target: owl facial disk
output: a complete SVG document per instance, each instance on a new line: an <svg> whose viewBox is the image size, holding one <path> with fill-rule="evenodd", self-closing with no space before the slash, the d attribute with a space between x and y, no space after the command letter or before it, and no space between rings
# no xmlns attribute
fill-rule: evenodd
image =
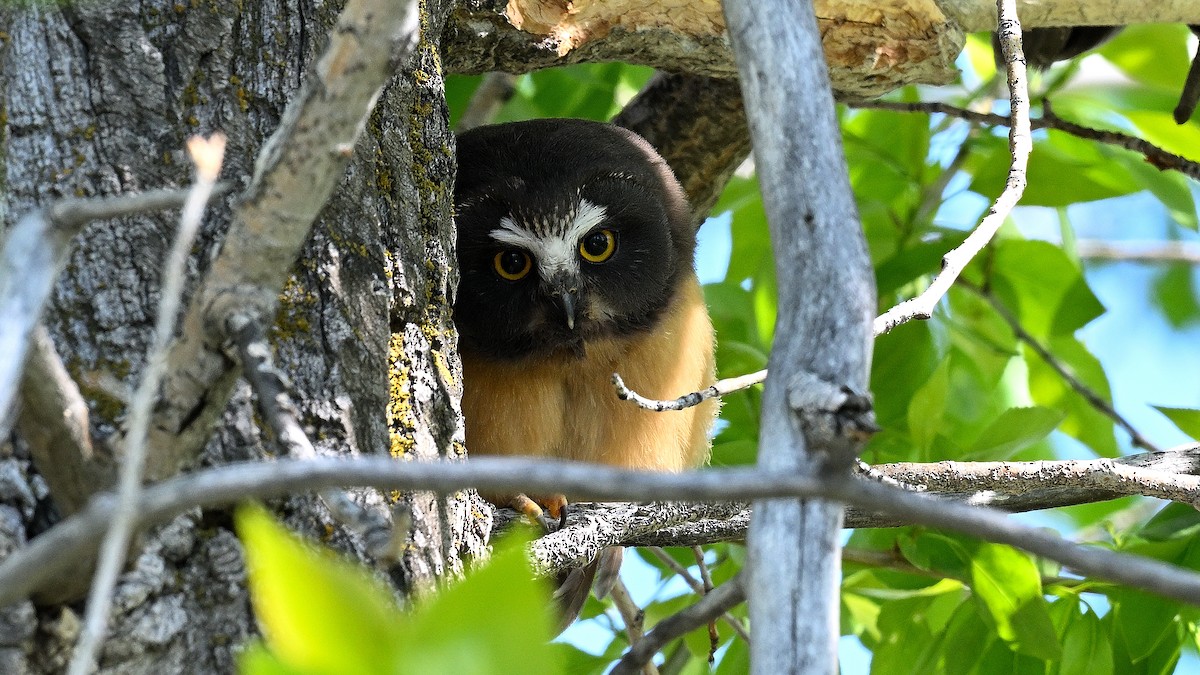
<svg viewBox="0 0 1200 675"><path fill-rule="evenodd" d="M542 279L547 280L569 277L579 277L579 241L607 217L606 208L581 198L573 212L567 214L567 222L551 220L552 216L539 215L531 219L518 219L511 215L503 217L500 222L500 227L489 232L490 237L500 243L530 251Z"/></svg>

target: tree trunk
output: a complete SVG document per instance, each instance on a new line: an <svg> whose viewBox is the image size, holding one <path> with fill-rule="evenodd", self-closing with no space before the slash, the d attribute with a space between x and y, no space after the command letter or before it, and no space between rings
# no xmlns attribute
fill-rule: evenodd
<svg viewBox="0 0 1200 675"><path fill-rule="evenodd" d="M229 137L222 177L236 188L210 210L190 263L189 289L202 277L226 230L237 190L253 172L256 155L324 45L341 3L269 1L261 3L38 3L1 9L3 117L4 215L8 227L25 211L64 196L110 195L188 184L192 173L183 146L188 136L221 131ZM436 50L438 30L430 30L412 67L404 67L386 88L340 187L321 215L283 293L272 334L276 355L319 454L391 453L408 460L463 455L459 368L451 319L453 231L450 215L453 156ZM229 672L238 646L254 633L240 549L227 512L196 511L146 535L118 586L110 637L103 652L101 672ZM91 224L78 239L43 320L63 361L87 401L97 476L111 475L128 394L136 385L154 318L161 269L178 214L164 213ZM464 557L483 552L490 521L471 515L473 494L447 498L361 492L359 500L413 525L399 561L381 570L402 590L419 589L439 575L461 571ZM51 602L36 608L29 602L4 609L0 618L0 671L8 673L61 671L78 630L78 606ZM17 439L0 458L0 552L7 552L45 528L69 508L55 502L23 442ZM202 465L265 459L279 451L257 422L251 395L231 362L226 390L233 393L197 463ZM316 499L303 495L273 504L290 524L363 559L363 543L332 520ZM451 3L424 2L423 26L441 26ZM66 584L42 600L60 600L81 588Z"/></svg>

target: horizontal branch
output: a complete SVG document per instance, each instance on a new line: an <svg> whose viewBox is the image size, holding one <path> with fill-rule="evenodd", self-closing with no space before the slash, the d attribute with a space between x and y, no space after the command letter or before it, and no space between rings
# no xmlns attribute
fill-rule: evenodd
<svg viewBox="0 0 1200 675"><path fill-rule="evenodd" d="M1196 483L1194 474L1200 474L1200 445L1177 450L1133 455L1116 459L1046 462L997 462L975 463L951 462L879 464L870 468L879 475L927 491L940 499L999 509L1012 514L1111 500L1125 496L1178 494L1186 504L1196 497L1185 488ZM618 503L575 504L568 527L533 542L532 555L540 573L548 574L592 560L606 546L687 546L744 540L751 512L748 502L699 503L655 502L641 505ZM915 522L892 514L848 507L845 514L844 527L854 529L904 526ZM520 515L503 508L496 513L495 529L503 529ZM1105 474L1105 463L1116 465L1112 476Z"/></svg>
<svg viewBox="0 0 1200 675"><path fill-rule="evenodd" d="M787 497L824 498L906 520L960 531L992 541L1009 544L1067 565L1079 573L1131 585L1193 604L1200 604L1200 576L1157 561L1073 544L1054 534L1013 523L1004 513L896 489L859 479L822 479L744 469L725 469L669 474L620 470L607 466L537 459L484 457L464 462L401 462L385 456L248 463L221 467L171 479L144 490L137 508L140 526L165 521L192 508L228 505L252 498L264 498L341 486L371 486L384 489L425 490L446 494L472 487L491 492L569 493L596 500L640 500L733 501ZM0 562L0 607L23 599L80 557L94 550L113 511L113 496L105 494L93 498L82 512L67 519Z"/></svg>

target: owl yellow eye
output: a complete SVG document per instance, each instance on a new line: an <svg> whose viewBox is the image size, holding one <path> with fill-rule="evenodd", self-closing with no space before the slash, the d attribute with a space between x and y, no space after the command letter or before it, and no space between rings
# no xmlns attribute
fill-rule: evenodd
<svg viewBox="0 0 1200 675"><path fill-rule="evenodd" d="M612 257L616 247L616 236L613 230L603 229L590 233L580 240L579 249L580 255L586 260L593 263L601 263Z"/></svg>
<svg viewBox="0 0 1200 675"><path fill-rule="evenodd" d="M504 279L514 281L524 278L531 271L532 263L529 255L523 251L510 249L498 252L494 258L494 269Z"/></svg>

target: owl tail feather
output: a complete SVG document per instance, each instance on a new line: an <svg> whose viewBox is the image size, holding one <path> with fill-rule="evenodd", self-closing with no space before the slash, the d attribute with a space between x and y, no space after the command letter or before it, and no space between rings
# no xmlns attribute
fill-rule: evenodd
<svg viewBox="0 0 1200 675"><path fill-rule="evenodd" d="M557 587L552 596L558 606L559 623L556 627L556 634L561 633L577 619L590 592L594 585L596 597L603 598L608 594L619 577L619 572L623 556L623 547L609 547L602 550L598 558L582 568L571 569L559 575L557 579Z"/></svg>

